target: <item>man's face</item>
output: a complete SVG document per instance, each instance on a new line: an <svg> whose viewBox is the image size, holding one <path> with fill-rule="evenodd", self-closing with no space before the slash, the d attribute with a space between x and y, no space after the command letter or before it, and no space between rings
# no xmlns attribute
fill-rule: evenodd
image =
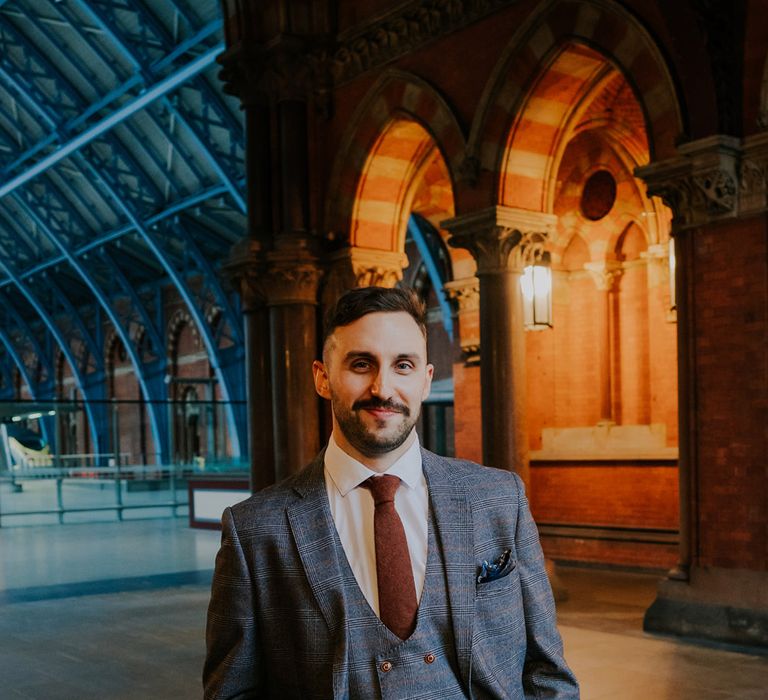
<svg viewBox="0 0 768 700"><path fill-rule="evenodd" d="M322 362L315 362L313 366L316 388L320 395L331 400L335 435L340 446L353 456L374 459L408 446L414 426L419 416L422 401L428 396L434 367L426 362L426 341L416 321L407 312L375 312L367 315L346 326L336 328L326 343Z"/></svg>

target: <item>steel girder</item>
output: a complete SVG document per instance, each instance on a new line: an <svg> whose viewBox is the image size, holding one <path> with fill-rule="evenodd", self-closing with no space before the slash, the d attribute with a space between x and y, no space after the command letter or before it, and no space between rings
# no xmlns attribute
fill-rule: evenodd
<svg viewBox="0 0 768 700"><path fill-rule="evenodd" d="M444 285L449 281L441 271L438 263L440 243L439 236L428 222L417 214L412 214L408 221L408 231L413 239L421 256L431 283L435 291L442 314L443 325L449 337L453 339L453 325L451 308L443 292Z"/></svg>
<svg viewBox="0 0 768 700"><path fill-rule="evenodd" d="M117 112L68 140L67 135L76 132L92 116L129 93L138 84L150 85L157 75L192 47L221 29L221 20L215 19L171 49L173 37L165 36L165 42L146 48L143 41L127 41L109 26L120 27L120 22L114 21L119 13L137 12L142 16L138 33L145 38L151 33L159 37L165 29L162 23L152 20L152 14L142 3L98 2L87 3L82 0L74 0L72 5L95 20L102 32L112 40L112 47L124 49L123 56L131 65L135 73L104 96L87 106L81 105L78 115L65 120L49 117L44 106L50 99L35 86L35 76L43 78L56 72L51 66L46 67L41 57L28 58L33 48L26 46L25 60L33 78L26 86L16 82L16 92L24 102L48 127L48 134L30 147L5 170L7 174L58 140L63 144L57 151L37 161L31 169L6 182L1 192L5 193L16 187L27 190L32 179L40 186L40 176L47 170L47 177L52 177L56 166L89 143L93 145L110 131L110 141L119 139L115 132L116 126L143 110L158 126L165 119L169 143L173 143L175 123L183 128L196 153L202 156L222 184L188 196L186 202L164 202L163 206L141 216L139 223L146 227L159 224L166 217L195 203L226 191L241 212L245 208L238 181L232 173L237 171L239 153L216 151L206 146L207 131L229 127L241 128L202 78L195 80L195 88L212 99L202 100L202 108L196 111L169 99L161 98L164 109L158 114L148 106L166 90L170 91L182 86L192 73L184 74L182 70L157 82L157 95L150 88L138 99L123 105ZM147 203L163 201L154 197L130 202L131 196L120 185L120 178L143 177L141 168L131 168L112 178L107 187L109 197L123 189L123 200L133 211L128 224L115 227L105 234L103 225L77 226L48 227L61 245L46 251L50 257L29 267L29 258L22 261L24 269L17 271L16 277L0 282L0 286L15 284L18 279L32 277L62 262L68 262L79 273L86 271L89 277L81 276L92 291L94 286L104 289L103 298L96 295L105 310L118 298L119 292L105 288L105 278L116 279L120 268L108 255L105 245L137 231L140 238L152 251L155 247L147 239L147 230L135 226L135 214L145 209ZM238 335L239 323L211 268L207 270L198 262L206 256L199 256L194 270L186 260L181 266L182 277L201 275L205 281L202 286L213 291L218 306L225 309L229 324L219 324L218 331L231 325L230 337L242 347L242 334ZM216 348L223 342L200 319L211 315L199 312L189 300L204 297L188 283L188 290L179 289L200 329L214 367L223 372L230 367L230 357L217 357ZM120 317L128 329L141 323L151 336L158 333L132 284L124 276L119 284L124 298L130 298L130 309ZM78 102L77 96L67 89L66 79L55 80L57 96L68 92L65 108ZM67 215L64 207L52 210L53 221L63 222ZM207 58L198 57L198 61L209 61L222 49L221 44L208 52ZM244 383L235 379L235 375L242 374L242 365L228 384L239 387ZM42 248L42 237L33 241L37 250ZM140 187L146 193L148 184L145 175ZM103 268L112 275L102 275L94 268ZM211 111L217 114L215 120L206 116ZM186 158L187 167L193 167L195 162ZM180 237L178 227L171 239ZM119 203L117 212L127 213ZM241 364L242 357L230 352ZM62 245L69 254L60 253ZM127 123L126 128L130 132L134 128ZM235 442L239 430L232 433ZM73 194L71 190L67 195L71 201ZM229 393L222 382L225 396ZM105 178L99 189L104 189ZM168 272L168 263L162 265ZM177 282L170 273L171 282ZM56 8L61 12L68 8Z"/></svg>
<svg viewBox="0 0 768 700"><path fill-rule="evenodd" d="M88 417L92 437L96 452L101 452L102 436L105 426L95 410L96 405L103 405L104 398L102 393L97 393L101 387L103 393L103 376L101 382L88 381L73 350L70 346L62 331L58 328L51 315L23 281L19 279L0 257L0 268L19 290L28 302L35 310L40 319L46 326L61 350L70 366L74 380L85 402L85 410Z"/></svg>
<svg viewBox="0 0 768 700"><path fill-rule="evenodd" d="M243 383L240 376L233 376L231 363L223 361L203 306L196 297L187 280L189 270L178 264L170 253L161 242L163 238L174 239L166 234L168 230L167 220L163 220L164 237L159 226L152 231L143 226L140 219L134 212L131 203L123 198L116 186L108 182L102 172L115 172L112 168L97 169L89 162L82 162L92 179L100 184L121 209L143 241L161 264L187 306L191 316L195 323L208 353L209 360L219 383L223 399L228 402L227 413L232 449L235 457L239 458L245 453L246 437L246 429L245 420L239 416L243 411L236 410L233 402L240 402ZM226 307L225 298L216 279L207 279L207 288L212 288L221 303L222 310ZM205 278L205 271L197 270L201 277ZM123 157L130 160L130 155L123 153ZM184 245L177 246L180 250L184 251Z"/></svg>
<svg viewBox="0 0 768 700"><path fill-rule="evenodd" d="M50 209L41 206L37 212L33 209L34 204L21 201L21 196L15 195L16 199L31 219L41 228L87 285L115 328L130 358L136 372L136 377L147 404L154 444L160 453L161 459L167 459L170 453L168 443L167 412L154 401L167 398L166 387L164 380L166 366L156 330L149 324L151 336L154 340L154 348L159 360L149 364L145 363L139 355L136 345L130 335L130 329L118 313L114 298L107 295L91 273L79 259L70 253L67 247L54 229L55 223L46 222L43 218ZM122 275L117 275L117 281L125 283L128 296L134 304L138 298ZM131 311L146 322L148 316L137 310ZM112 264L107 272L115 275L115 268ZM103 357L102 347L93 350ZM78 314L74 308L70 308L70 313Z"/></svg>

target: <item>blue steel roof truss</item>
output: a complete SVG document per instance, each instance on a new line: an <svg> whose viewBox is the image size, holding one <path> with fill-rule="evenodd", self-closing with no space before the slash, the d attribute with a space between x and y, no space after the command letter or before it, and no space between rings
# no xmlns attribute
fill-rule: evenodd
<svg viewBox="0 0 768 700"><path fill-rule="evenodd" d="M150 251L187 304L204 341L224 398L242 399L243 342L239 306L228 299L208 258L226 255L232 231L245 228L242 180L245 135L236 112L200 70L216 71L211 62L222 47L220 9L216 0L191 3L130 1L74 0L55 6L41 0L19 0L5 5L0 1L0 93L7 93L9 107L0 111L0 244L13 251L14 268L1 264L0 290L20 290L41 322L31 324L45 329L46 348L54 338L70 364L85 400L104 392L102 353L103 309L128 349L142 344L133 364L152 381L148 399L168 394L156 381L164 375L165 353L160 349L162 314L156 268L145 260ZM230 434L236 457L244 446L244 416L239 407L230 411ZM207 211L195 223L168 220L191 206ZM212 199L229 203L233 211L224 217L216 214L221 205L205 206ZM64 262L84 283L75 283L66 271L54 272ZM7 221L27 207L23 225ZM46 287L35 281L42 272L51 284ZM11 333L23 337L16 322ZM0 331L10 338L6 321ZM210 226L217 218L227 225Z"/></svg>
<svg viewBox="0 0 768 700"><path fill-rule="evenodd" d="M86 284L109 318L117 332L133 364L138 382L143 394L148 402L148 409L153 437L163 457L167 456L167 424L166 414L153 399L164 399L167 394L164 382L165 364L164 356L160 354L160 361L145 363L141 358L131 335L130 320L142 317L142 312L132 310L128 317L122 316L117 312L123 305L117 303L116 295L111 295L103 290L94 273L96 259L105 260L97 254L91 256L88 268L68 250L66 244L58 237L56 222L46 223L43 218L49 211L41 207L36 213L31 206L26 211L45 232ZM103 358L101 345L95 346L91 338L90 346L94 355ZM114 279L114 264L100 278L104 280ZM160 374L160 382L154 381L150 387L150 378ZM73 305L68 304L69 313L78 314ZM138 298L130 290L127 297L132 301ZM153 330L151 337L157 338L157 332ZM117 279L126 280L121 275ZM83 325L81 320L80 326L82 331ZM63 292L58 292L63 297Z"/></svg>

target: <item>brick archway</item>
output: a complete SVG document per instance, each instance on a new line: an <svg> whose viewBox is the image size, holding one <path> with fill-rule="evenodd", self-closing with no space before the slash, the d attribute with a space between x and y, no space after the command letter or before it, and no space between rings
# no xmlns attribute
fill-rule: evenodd
<svg viewBox="0 0 768 700"><path fill-rule="evenodd" d="M348 241L349 245L389 251L402 251L407 220L415 192L414 184L432 167L436 157L443 160L452 190L465 155L465 138L454 115L444 100L429 84L415 76L398 71L387 71L373 86L352 119L335 164L329 190L332 194L326 212L327 229Z"/></svg>
<svg viewBox="0 0 768 700"><path fill-rule="evenodd" d="M509 43L509 49L501 58L485 92L469 140L468 148L479 160L489 203L542 211L551 211L550 179L555 171L558 151L568 139L568 132L577 120L582 98L619 74L629 83L640 107L647 136L649 160L658 160L675 155L675 141L685 128L673 80L658 48L648 33L635 18L618 5L601 2L586 3L562 0L552 4L518 33Z"/></svg>

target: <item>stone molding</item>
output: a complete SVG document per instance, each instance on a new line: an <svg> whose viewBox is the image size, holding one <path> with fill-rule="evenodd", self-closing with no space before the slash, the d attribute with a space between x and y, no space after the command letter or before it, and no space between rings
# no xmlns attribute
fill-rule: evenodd
<svg viewBox="0 0 768 700"><path fill-rule="evenodd" d="M300 37L284 35L267 47L254 41L248 28L253 21L247 2L228 22L244 29L231 33L232 41L219 60L223 68L221 75L226 91L239 97L245 105L261 90L278 90L278 94L298 92L306 96L308 89L314 89L316 95L326 99L331 84L343 84L370 70L378 68L434 40L463 28L506 6L514 5L518 0L411 0L363 25L335 37L313 37L311 42Z"/></svg>
<svg viewBox="0 0 768 700"><path fill-rule="evenodd" d="M331 304L345 291L352 288L372 286L393 287L403 278L403 269L408 266L408 258L404 252L373 249L358 247L347 247L326 257L327 268L326 281L322 296L322 303Z"/></svg>
<svg viewBox="0 0 768 700"><path fill-rule="evenodd" d="M598 290L609 292L615 291L616 286L618 279L623 275L623 265L618 261L612 261L598 261L585 263L584 267L589 273L596 285Z"/></svg>
<svg viewBox="0 0 768 700"><path fill-rule="evenodd" d="M465 27L506 6L515 4L516 0L412 0L368 24L338 36L338 45L331 56L318 55L318 61L329 60L331 73L336 84L342 84L369 70L379 67L415 50L431 41Z"/></svg>
<svg viewBox="0 0 768 700"><path fill-rule="evenodd" d="M678 157L635 169L635 175L645 181L649 196L659 196L673 211L673 227L676 232L722 220L760 213L768 210L766 187L768 180L768 133L762 133L743 140L733 137L718 135L680 146Z"/></svg>
<svg viewBox="0 0 768 700"><path fill-rule="evenodd" d="M495 206L443 221L440 225L451 233L449 244L454 247L468 249L476 260L478 276L508 272L521 272L525 266L541 259L544 254L544 247L551 233L555 230L557 219L555 215L503 206Z"/></svg>

